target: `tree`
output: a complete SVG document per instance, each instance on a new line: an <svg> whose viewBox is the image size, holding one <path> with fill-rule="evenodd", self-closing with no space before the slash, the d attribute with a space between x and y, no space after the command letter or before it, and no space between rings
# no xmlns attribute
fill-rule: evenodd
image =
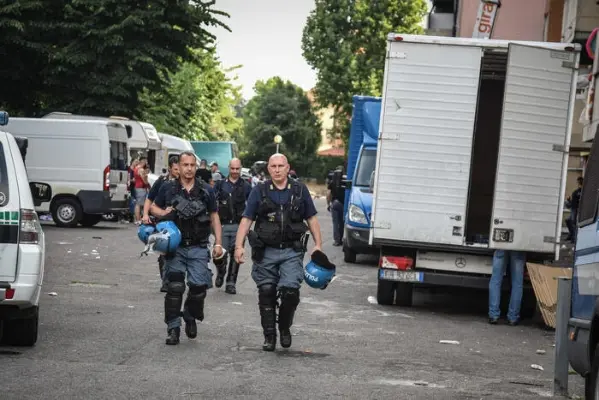
<svg viewBox="0 0 599 400"><path fill-rule="evenodd" d="M305 172L315 156L321 140L321 127L318 119L307 96L301 88L288 81L284 81L279 77L274 77L265 81L258 81L255 86L256 95L246 104L244 112L244 127L245 141L244 146L247 150L245 158L246 163L262 160L267 160L277 150L273 138L279 134L282 138L279 151L285 154L293 168L300 174Z"/></svg>
<svg viewBox="0 0 599 400"><path fill-rule="evenodd" d="M0 90L0 107L14 115L28 115L40 108L40 99L43 88L43 82L37 77L48 61L46 55L49 49L42 39L46 33L42 34L40 27L43 23L45 11L41 0L19 0L21 1L5 2L0 7L0 60L0 75L2 79L2 90Z"/></svg>
<svg viewBox="0 0 599 400"><path fill-rule="evenodd" d="M170 84L165 91L151 92L147 89L142 93L141 100L142 105L141 119L150 122L160 131L193 140L228 140L233 137L241 135L242 118L236 116L234 107L240 101L240 88L233 83L234 79L227 75L239 67L224 69L216 56L214 49L196 51L197 63L186 62L182 64L177 72L169 75Z"/></svg>
<svg viewBox="0 0 599 400"><path fill-rule="evenodd" d="M213 9L214 1L194 1L150 0L142 2L115 0L40 0L36 2L20 0L0 9L0 25L10 23L13 28L1 40L10 45L10 58L22 58L32 51L36 63L20 72L13 83L12 89L23 87L28 91L21 96L38 105L37 110L27 110L32 113L56 110L99 115L119 115L137 118L140 106L139 95L144 88L156 93L167 87L170 71L176 71L182 62L198 63L194 49L209 48L215 38L205 28L218 25L227 28L217 17L228 17L227 14ZM12 104L12 91L1 91L0 104ZM27 84L32 79L43 83L41 88L30 88Z"/></svg>
<svg viewBox="0 0 599 400"><path fill-rule="evenodd" d="M318 103L324 106L331 105L335 108L335 114L337 133L341 133L346 141L349 133L348 126L351 115L352 95L381 96L387 35L392 32L415 34L423 33L420 24L427 10L426 0L315 0L316 6L309 16L303 32L302 43L303 54L309 65L317 71L317 81L315 92Z"/></svg>

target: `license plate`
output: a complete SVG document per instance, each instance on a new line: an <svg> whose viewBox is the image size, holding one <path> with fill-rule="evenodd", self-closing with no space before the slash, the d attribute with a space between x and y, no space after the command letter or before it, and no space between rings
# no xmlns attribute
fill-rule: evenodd
<svg viewBox="0 0 599 400"><path fill-rule="evenodd" d="M423 273L415 271L403 271L384 269L379 269L379 275L380 279L386 280L406 282L423 282Z"/></svg>

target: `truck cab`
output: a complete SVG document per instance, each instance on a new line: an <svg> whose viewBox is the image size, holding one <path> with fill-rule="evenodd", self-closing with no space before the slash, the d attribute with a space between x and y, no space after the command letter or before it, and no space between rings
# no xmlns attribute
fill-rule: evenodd
<svg viewBox="0 0 599 400"><path fill-rule="evenodd" d="M344 261L354 263L358 254L378 254L377 247L368 245L371 216L371 212L373 192L371 183L375 167L381 106L381 97L353 96L353 112L350 132L347 171L347 176L344 209L344 218L345 230L343 247Z"/></svg>

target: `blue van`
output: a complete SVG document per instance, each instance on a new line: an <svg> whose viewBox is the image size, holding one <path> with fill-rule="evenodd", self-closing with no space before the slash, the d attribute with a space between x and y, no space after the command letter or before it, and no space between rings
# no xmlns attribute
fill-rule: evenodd
<svg viewBox="0 0 599 400"><path fill-rule="evenodd" d="M381 104L381 97L359 96L353 96L353 109L349 141L347 169L347 185L344 208L344 218L345 230L343 248L345 262L355 263L357 254L378 254L378 249L369 245L370 224L372 201L372 195L371 180L375 169Z"/></svg>
<svg viewBox="0 0 599 400"><path fill-rule="evenodd" d="M599 130L594 139L586 168L578 212L577 224L578 230L574 255L574 262L571 286L572 297L568 327L568 356L569 362L573 369L585 378L585 388L586 398L599 398L599 220L598 216L599 196Z"/></svg>
<svg viewBox="0 0 599 400"><path fill-rule="evenodd" d="M206 160L209 164L214 161L218 162L219 170L224 176L228 176L228 165L231 159L239 157L239 153L237 143L230 141L192 141L191 144L193 146L195 154L198 158Z"/></svg>

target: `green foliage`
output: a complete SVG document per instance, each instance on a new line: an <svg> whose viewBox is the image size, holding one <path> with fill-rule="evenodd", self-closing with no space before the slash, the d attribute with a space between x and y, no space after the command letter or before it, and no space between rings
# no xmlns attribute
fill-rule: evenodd
<svg viewBox="0 0 599 400"><path fill-rule="evenodd" d="M49 111L66 111L80 114L139 116L140 104L139 94L146 88L152 93L163 91L169 84L170 71L177 71L182 62L199 63L193 49L209 48L215 38L205 29L212 26L226 26L217 18L229 15L213 9L214 1L195 1L149 0L144 2L115 0L8 0L9 5L0 6L0 25L3 29L0 41L0 48L8 50L3 60L12 60L1 70L12 68L12 79L0 94L0 105L19 112L33 115Z"/></svg>
<svg viewBox="0 0 599 400"><path fill-rule="evenodd" d="M43 0L21 0L19 1L5 1L0 4L0 60L0 72L3 87L0 91L0 107L16 116L29 115L41 107L41 100L43 89L43 81L36 76L45 68L49 47L43 40L47 33L43 31Z"/></svg>
<svg viewBox="0 0 599 400"><path fill-rule="evenodd" d="M333 105L336 109L335 116L339 132L346 141L349 134L348 126L351 115L351 100L353 95L381 96L387 36L391 32L415 34L423 33L419 25L427 10L426 0L315 0L316 6L309 16L303 32L302 44L303 54L309 65L318 71L315 93L318 101L323 106Z"/></svg>
<svg viewBox="0 0 599 400"><path fill-rule="evenodd" d="M284 81L278 77L273 77L265 81L258 81L255 86L256 95L249 101L244 110L244 129L245 139L243 146L246 151L243 158L246 165L250 165L256 161L267 160L276 151L275 136L279 134L282 138L279 151L287 156L292 167L299 175L305 175L316 155L316 151L321 141L321 128L319 120L313 111L311 103L302 89L288 81Z"/></svg>
<svg viewBox="0 0 599 400"><path fill-rule="evenodd" d="M228 140L242 136L243 119L236 115L235 106L241 102L240 87L234 84L234 79L228 76L238 68L223 69L213 49L196 51L196 63L187 62L182 64L176 73L169 74L170 83L165 91L151 92L147 89L141 95L142 112L141 119L151 123L156 127L158 131L171 134L191 140Z"/></svg>

